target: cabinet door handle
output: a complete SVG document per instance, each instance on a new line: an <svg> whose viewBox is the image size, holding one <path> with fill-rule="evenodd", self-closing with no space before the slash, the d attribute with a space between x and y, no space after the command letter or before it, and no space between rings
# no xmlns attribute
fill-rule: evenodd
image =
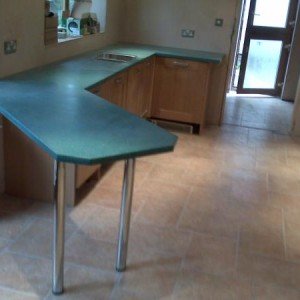
<svg viewBox="0 0 300 300"><path fill-rule="evenodd" d="M122 78L117 78L116 80L115 78L115 83L118 84L124 83L123 82Z"/></svg>
<svg viewBox="0 0 300 300"><path fill-rule="evenodd" d="M176 61L171 62L174 64L172 65L178 67L183 68L188 68L189 66L189 64L187 63Z"/></svg>

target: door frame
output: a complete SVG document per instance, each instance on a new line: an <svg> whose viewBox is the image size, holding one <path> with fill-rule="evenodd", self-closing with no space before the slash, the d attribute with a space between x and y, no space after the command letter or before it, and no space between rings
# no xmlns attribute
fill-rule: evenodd
<svg viewBox="0 0 300 300"><path fill-rule="evenodd" d="M255 8L256 6L257 0L251 0L250 4L249 15L247 25L245 40L242 58L237 90L237 93L242 94L264 94L274 96L280 96L281 94L287 68L289 56L289 50L284 47L292 42L293 32L293 27L289 25L289 22L296 19L297 10L298 4L298 0L291 0L287 17L287 26L284 28L279 28L259 26L253 26ZM246 70L248 59L250 43L251 39L262 40L275 40L282 41L283 43L279 65L274 89L250 88L243 88L244 79L245 79Z"/></svg>

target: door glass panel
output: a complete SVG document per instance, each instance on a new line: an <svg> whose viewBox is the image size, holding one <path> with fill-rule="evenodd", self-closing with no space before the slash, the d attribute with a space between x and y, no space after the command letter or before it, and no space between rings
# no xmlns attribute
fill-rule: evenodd
<svg viewBox="0 0 300 300"><path fill-rule="evenodd" d="M275 87L278 70L281 56L282 46L282 41L262 40L258 40L252 39L250 43L244 83L244 88L259 89L274 89Z"/></svg>
<svg viewBox="0 0 300 300"><path fill-rule="evenodd" d="M282 28L286 27L286 23L289 9L290 0L257 0L255 9L253 26L260 26L275 27Z"/></svg>

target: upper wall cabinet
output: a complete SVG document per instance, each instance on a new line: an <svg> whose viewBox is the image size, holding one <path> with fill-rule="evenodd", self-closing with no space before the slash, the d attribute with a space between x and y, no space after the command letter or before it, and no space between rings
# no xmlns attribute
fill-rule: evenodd
<svg viewBox="0 0 300 300"><path fill-rule="evenodd" d="M101 33L105 32L106 21L107 0L49 0L45 2L45 45L58 43L80 38L89 35Z"/></svg>

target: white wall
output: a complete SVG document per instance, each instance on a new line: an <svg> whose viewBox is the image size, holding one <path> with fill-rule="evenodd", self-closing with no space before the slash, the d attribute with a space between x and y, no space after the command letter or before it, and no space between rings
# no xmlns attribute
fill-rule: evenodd
<svg viewBox="0 0 300 300"><path fill-rule="evenodd" d="M216 52L228 53L230 45L230 38L233 26L235 14L236 0L173 0L127 0L127 11L125 28L127 41L146 43L184 48L205 50ZM196 35L194 39L181 38L181 29L196 29ZM215 18L224 18L224 27L219 27L214 26Z"/></svg>
<svg viewBox="0 0 300 300"><path fill-rule="evenodd" d="M53 46L49 46L45 47L43 38L44 30L44 0L0 0L0 78L5 76L57 60L58 60L106 45L118 41L120 36L120 31L122 24L122 18L124 10L124 0L108 0L107 15L107 24L105 33L86 37L86 38ZM10 39L17 39L18 43L18 49L17 53L10 55L4 55L3 48L3 42Z"/></svg>
<svg viewBox="0 0 300 300"><path fill-rule="evenodd" d="M239 0L152 0L126 0L126 20L124 28L123 41L159 45L216 52L221 52L228 56L230 51L231 37L235 21L236 7ZM223 99L226 84L227 66L227 56L223 64L215 68L212 73L212 81L207 114L208 123L213 124L218 124L220 120L224 98ZM194 29L196 34L195 39L181 38L181 29ZM224 18L224 27L214 27L215 18Z"/></svg>

